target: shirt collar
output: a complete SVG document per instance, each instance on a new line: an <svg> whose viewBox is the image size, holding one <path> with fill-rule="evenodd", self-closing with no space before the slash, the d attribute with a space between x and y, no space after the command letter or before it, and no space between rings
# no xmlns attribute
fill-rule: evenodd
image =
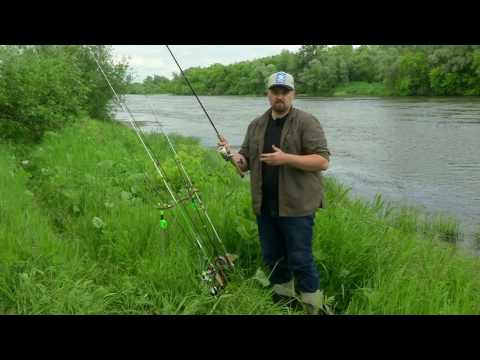
<svg viewBox="0 0 480 360"><path fill-rule="evenodd" d="M287 114L286 113L283 117L279 118L278 118L274 121L279 121L280 120L281 122L285 121L287 117L291 114L293 110L293 106L291 106L290 109ZM271 120L275 120L273 118L272 112L272 109L270 109L269 115L269 119Z"/></svg>

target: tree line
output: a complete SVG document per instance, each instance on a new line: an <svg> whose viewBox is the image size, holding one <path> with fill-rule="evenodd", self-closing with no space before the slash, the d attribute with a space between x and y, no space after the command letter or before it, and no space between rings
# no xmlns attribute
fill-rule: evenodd
<svg viewBox="0 0 480 360"><path fill-rule="evenodd" d="M349 44L330 47L326 45L304 45L296 53L285 50L278 55L228 65L216 64L206 67L193 67L184 71L196 91L202 95L263 95L265 91L265 81L268 76L277 71L285 71L295 76L298 94L314 96L328 96L336 94L340 88L346 89L347 94L356 91L361 95L406 96L459 96L480 95L480 45L363 45L355 48ZM129 81L125 92L135 94L166 94L185 95L190 94L190 90L181 76L175 72L172 79L157 75L148 76L142 83Z"/></svg>

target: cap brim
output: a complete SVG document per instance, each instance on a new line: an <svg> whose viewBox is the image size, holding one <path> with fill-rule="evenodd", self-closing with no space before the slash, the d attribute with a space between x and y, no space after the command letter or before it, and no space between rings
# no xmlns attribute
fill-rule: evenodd
<svg viewBox="0 0 480 360"><path fill-rule="evenodd" d="M275 87L280 87L285 88L289 90L294 90L294 88L290 86L283 84L273 84L268 88L269 90Z"/></svg>

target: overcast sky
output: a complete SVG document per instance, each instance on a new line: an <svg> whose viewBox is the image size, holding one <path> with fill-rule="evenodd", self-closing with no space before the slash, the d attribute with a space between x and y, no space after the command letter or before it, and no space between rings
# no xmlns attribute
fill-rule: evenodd
<svg viewBox="0 0 480 360"><path fill-rule="evenodd" d="M225 65L234 63L278 54L284 49L292 51L297 51L302 45L170 45L170 48L183 69L196 66L208 66L216 63L220 63ZM171 74L178 71L177 67L168 51L164 45L113 45L114 57L118 59L126 58L134 75L136 81L142 81L146 77L154 74L164 76L171 78Z"/></svg>

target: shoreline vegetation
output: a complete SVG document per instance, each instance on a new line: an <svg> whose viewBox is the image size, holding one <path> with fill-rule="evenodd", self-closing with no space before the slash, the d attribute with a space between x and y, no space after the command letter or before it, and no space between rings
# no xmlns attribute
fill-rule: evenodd
<svg viewBox="0 0 480 360"><path fill-rule="evenodd" d="M202 263L195 245L181 232L182 222L176 207L165 212L170 225L165 230L159 225L160 214L156 206L170 200L133 130L111 119L111 92L97 71L96 65L83 46L0 46L0 314L303 314L303 309L275 304L265 282L255 219L252 211L248 180L239 178L234 169L213 150L202 147L197 139L171 135L178 154L193 180L228 251L239 256L235 272L221 297L211 297L200 279ZM455 221L440 216L431 219L419 211L385 203L379 195L371 201L353 198L345 187L332 178L326 177L327 208L318 212L315 226L314 255L329 309L335 314L480 314L480 258L465 253L453 244L460 235ZM165 139L158 134L149 134L146 139L159 158L175 190L182 191L182 182ZM109 47L96 46L95 51L115 87L125 90L128 83L127 65L113 63Z"/></svg>
<svg viewBox="0 0 480 360"><path fill-rule="evenodd" d="M259 96L265 94L265 81L268 76L277 71L285 71L295 76L297 93L303 96L436 96L480 96L480 45L363 45L355 48L350 45L327 46L323 45L304 45L296 52L284 51L277 55L228 65L216 64L206 67L194 67L184 70L198 95L231 95ZM154 74L145 78L142 82L133 82L133 76L129 77L125 94L158 94L189 95L190 91L183 78L177 73L173 73L171 79Z"/></svg>
<svg viewBox="0 0 480 360"><path fill-rule="evenodd" d="M395 95L389 95L384 84L380 83L354 82L350 82L350 83L336 87L330 95L313 95L298 93L296 94L296 98L300 99L304 98L321 97L395 97L399 97ZM129 87L124 95L159 95L182 96L190 96L190 94L180 94L165 92L144 92L134 88ZM240 95L236 94L224 95L223 96L240 96L261 97L265 97L265 92L260 94L244 94ZM218 94L199 94L202 96L222 96Z"/></svg>

